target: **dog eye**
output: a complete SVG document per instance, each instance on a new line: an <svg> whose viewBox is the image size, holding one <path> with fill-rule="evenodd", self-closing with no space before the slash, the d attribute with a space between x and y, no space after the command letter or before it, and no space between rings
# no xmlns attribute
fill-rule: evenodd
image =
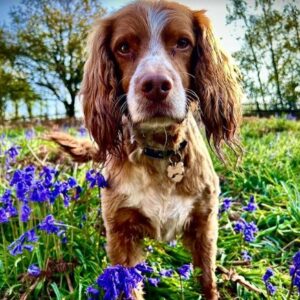
<svg viewBox="0 0 300 300"><path fill-rule="evenodd" d="M120 44L118 48L118 52L122 54L129 54L130 52L130 47L128 43L126 42L124 42Z"/></svg>
<svg viewBox="0 0 300 300"><path fill-rule="evenodd" d="M180 38L177 42L176 47L179 49L186 49L190 44L188 39L184 38Z"/></svg>

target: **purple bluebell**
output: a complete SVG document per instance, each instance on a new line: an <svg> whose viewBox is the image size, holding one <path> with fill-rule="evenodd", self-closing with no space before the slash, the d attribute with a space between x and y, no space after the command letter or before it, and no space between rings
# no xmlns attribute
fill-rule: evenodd
<svg viewBox="0 0 300 300"><path fill-rule="evenodd" d="M300 249L293 257L293 262L294 266L296 269L300 269Z"/></svg>
<svg viewBox="0 0 300 300"><path fill-rule="evenodd" d="M78 131L80 135L81 136L85 136L87 133L87 131L85 127L84 126L80 126L78 130Z"/></svg>
<svg viewBox="0 0 300 300"><path fill-rule="evenodd" d="M14 146L10 147L8 150L7 149L4 153L6 157L6 165L8 166L10 164L15 162L16 160L16 158L19 154L19 150L22 148L19 146Z"/></svg>
<svg viewBox="0 0 300 300"><path fill-rule="evenodd" d="M32 211L28 204L27 205L26 203L22 205L21 209L20 218L22 222L28 222L29 219Z"/></svg>
<svg viewBox="0 0 300 300"><path fill-rule="evenodd" d="M168 244L170 247L176 247L177 243L177 241L175 240L170 241Z"/></svg>
<svg viewBox="0 0 300 300"><path fill-rule="evenodd" d="M236 222L234 226L234 230L238 233L240 233L244 231L245 227L245 220L241 218L242 219L240 219Z"/></svg>
<svg viewBox="0 0 300 300"><path fill-rule="evenodd" d="M172 269L164 269L160 270L159 274L163 277L172 277L172 276L174 272Z"/></svg>
<svg viewBox="0 0 300 300"><path fill-rule="evenodd" d="M251 223L247 223L244 231L244 240L248 242L253 242L255 239L255 234L258 230L258 229L255 223L253 222L249 222Z"/></svg>
<svg viewBox="0 0 300 300"><path fill-rule="evenodd" d="M154 246L150 245L146 247L146 249L148 252L153 253L153 247Z"/></svg>
<svg viewBox="0 0 300 300"><path fill-rule="evenodd" d="M111 266L105 269L102 275L100 275L96 281L99 287L100 287L105 291L104 300L116 300L122 293L126 299L132 299L131 293L133 289L137 288L139 284L143 279L143 277L137 269L133 267L131 268L127 268L120 265L114 265L116 266Z"/></svg>
<svg viewBox="0 0 300 300"><path fill-rule="evenodd" d="M92 286L88 286L86 290L86 292L89 298L87 299L92 300L98 300L99 298L99 290Z"/></svg>
<svg viewBox="0 0 300 300"><path fill-rule="evenodd" d="M40 276L41 272L40 268L37 265L33 264L29 266L28 269L28 274L30 274L32 276L36 277Z"/></svg>
<svg viewBox="0 0 300 300"><path fill-rule="evenodd" d="M160 278L148 278L148 283L153 286L156 287L157 287L160 281Z"/></svg>
<svg viewBox="0 0 300 300"><path fill-rule="evenodd" d="M4 208L0 208L0 223L7 223L9 220L9 218L7 214L5 209Z"/></svg>
<svg viewBox="0 0 300 300"><path fill-rule="evenodd" d="M43 184L45 187L49 187L53 184L59 173L56 169L48 166L44 166L42 170L39 175L39 177L43 180Z"/></svg>
<svg viewBox="0 0 300 300"><path fill-rule="evenodd" d="M29 230L25 233L27 242L29 242L33 243L38 241L38 235L37 237L36 232L34 229L30 229L32 230Z"/></svg>
<svg viewBox="0 0 300 300"><path fill-rule="evenodd" d="M192 268L192 264L184 264L184 265L178 268L178 273L181 277L185 279L189 279L190 275L191 277Z"/></svg>
<svg viewBox="0 0 300 300"><path fill-rule="evenodd" d="M219 213L222 213L228 211L232 205L232 199L229 198L225 198L223 201L223 202L219 211Z"/></svg>
<svg viewBox="0 0 300 300"><path fill-rule="evenodd" d="M52 234L62 235L62 234L65 230L65 225L62 223L58 222L54 219L53 215L49 214L51 215L46 216L43 221L38 224L38 229L44 231L48 234Z"/></svg>
<svg viewBox="0 0 300 300"><path fill-rule="evenodd" d="M8 247L8 249L11 255L15 256L19 254L22 254L24 250L32 251L33 249L33 245L27 243L34 243L38 240L38 236L36 234L34 229L32 229L22 234L18 239L11 243Z"/></svg>
<svg viewBox="0 0 300 300"><path fill-rule="evenodd" d="M26 129L25 132L25 138L28 140L30 140L34 138L35 136L35 130L32 128L28 129Z"/></svg>
<svg viewBox="0 0 300 300"><path fill-rule="evenodd" d="M253 222L248 223L242 218L241 218L235 223L234 228L234 230L238 233L243 233L244 237L244 240L248 242L251 242L255 240L255 233L258 232L258 229L255 223Z"/></svg>
<svg viewBox="0 0 300 300"><path fill-rule="evenodd" d="M92 169L93 170L89 170L86 174L86 179L90 184L90 188L92 188L96 186L100 188L104 188L108 186L108 185L105 179L101 173L96 171Z"/></svg>
<svg viewBox="0 0 300 300"><path fill-rule="evenodd" d="M277 287L268 281L268 282L265 283L266 288L269 295L270 294L272 296L276 293Z"/></svg>
<svg viewBox="0 0 300 300"><path fill-rule="evenodd" d="M257 208L257 204L255 203L255 199L253 195L251 195L248 203L246 207L245 205L243 208L244 211L252 212L251 213L255 211Z"/></svg>
<svg viewBox="0 0 300 300"><path fill-rule="evenodd" d="M70 188L75 188L73 187L77 186L77 182L75 178L71 177L69 177L68 180L68 184Z"/></svg>
<svg viewBox="0 0 300 300"><path fill-rule="evenodd" d="M300 293L300 249L293 257L293 264L290 268L290 274L292 281L292 285L296 287L297 287L299 295Z"/></svg>
<svg viewBox="0 0 300 300"><path fill-rule="evenodd" d="M266 283L270 278L274 276L274 271L270 268L268 268L262 278L262 280Z"/></svg>
<svg viewBox="0 0 300 300"><path fill-rule="evenodd" d="M297 120L297 117L295 116L291 113L290 113L286 115L286 119L288 120L295 121Z"/></svg>
<svg viewBox="0 0 300 300"><path fill-rule="evenodd" d="M248 251L244 250L240 253L242 253L242 257L244 261L251 261L252 259L253 258L249 255Z"/></svg>
<svg viewBox="0 0 300 300"><path fill-rule="evenodd" d="M153 273L153 268L146 263L147 262L143 262L138 264L134 267L142 273Z"/></svg>
<svg viewBox="0 0 300 300"><path fill-rule="evenodd" d="M270 268L268 268L262 278L263 281L266 287L268 294L273 295L275 294L277 288L270 282L270 278L274 276L274 271Z"/></svg>

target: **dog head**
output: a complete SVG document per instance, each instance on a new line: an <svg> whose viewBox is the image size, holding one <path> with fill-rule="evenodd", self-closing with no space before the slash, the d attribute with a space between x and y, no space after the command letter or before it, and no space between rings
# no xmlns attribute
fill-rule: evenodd
<svg viewBox="0 0 300 300"><path fill-rule="evenodd" d="M84 113L86 126L97 143L104 160L107 154L119 154L122 146L122 115L127 114L133 124L152 122L181 122L186 116L190 102L194 101L198 104L208 139L213 141L215 148L219 151L222 140L230 144L233 140L239 124L241 91L237 78L237 72L229 57L221 48L213 32L211 24L204 11L193 11L186 7L177 3L165 1L137 1L125 7L96 23L90 36L88 57L84 70L84 75L81 91L83 98Z"/></svg>

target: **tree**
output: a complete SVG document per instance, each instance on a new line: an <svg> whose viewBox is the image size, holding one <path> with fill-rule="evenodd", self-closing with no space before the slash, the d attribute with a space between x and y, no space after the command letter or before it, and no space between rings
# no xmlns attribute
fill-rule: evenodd
<svg viewBox="0 0 300 300"><path fill-rule="evenodd" d="M258 109L262 102L266 108L268 102L276 109L292 110L297 109L297 104L300 94L300 69L299 24L300 8L299 3L295 1L291 1L284 5L279 5L278 1L272 0L257 0L254 2L250 2L243 0L231 0L227 7L228 11L227 19L228 23L242 24L245 30L245 34L243 38L244 43L242 49L236 53L234 55L240 63L244 79L246 91L254 98ZM250 7L252 3L255 7Z"/></svg>
<svg viewBox="0 0 300 300"><path fill-rule="evenodd" d="M42 90L46 89L54 97L64 105L67 116L72 117L75 115L75 101L81 80L84 61L84 51L87 33L94 19L102 15L105 11L97 0L55 0L51 1L43 0L23 0L19 6L15 7L11 13L11 28L7 34L7 42L13 51L14 66L29 78L31 83L35 84Z"/></svg>
<svg viewBox="0 0 300 300"><path fill-rule="evenodd" d="M14 109L14 117L17 118L19 117L19 107L22 100L26 105L28 114L31 119L32 115L32 111L33 103L40 99L36 92L34 91L24 73L17 71L14 67L14 61L13 49L6 45L4 35L4 31L0 29L0 122L3 122L5 119L5 112L8 104L10 101Z"/></svg>
<svg viewBox="0 0 300 300"><path fill-rule="evenodd" d="M252 30L254 26L255 28L256 19L254 15L248 15L247 8L247 2L242 0L233 0L233 6L228 5L227 7L228 13L227 18L227 22L231 23L240 19L242 20L245 27L245 46L239 51L235 53L235 57L239 60L242 67L242 71L243 73L251 71L254 69L259 86L258 89L254 80L248 79L245 82L245 87L249 92L252 99L254 96L257 110L260 110L259 99L257 96L258 92L266 109L265 88L261 76L261 65L255 45L257 44L257 37L256 32ZM246 74L244 74L245 79Z"/></svg>

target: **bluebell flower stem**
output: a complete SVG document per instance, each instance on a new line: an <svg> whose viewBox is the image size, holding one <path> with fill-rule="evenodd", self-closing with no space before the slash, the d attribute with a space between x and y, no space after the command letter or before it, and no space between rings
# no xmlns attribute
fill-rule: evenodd
<svg viewBox="0 0 300 300"><path fill-rule="evenodd" d="M7 270L8 270L7 253L6 248L7 250L7 245L5 236L3 228L3 224L0 224L1 229L1 233L3 242L3 258L4 270L6 278L8 278Z"/></svg>
<svg viewBox="0 0 300 300"><path fill-rule="evenodd" d="M179 275L180 280L181 294L181 300L184 300L184 293L182 279L181 275Z"/></svg>
<svg viewBox="0 0 300 300"><path fill-rule="evenodd" d="M291 279L291 284L289 290L288 297L287 295L287 300L289 300L293 292L294 282L295 276L298 270L297 267L294 271L294 273Z"/></svg>

